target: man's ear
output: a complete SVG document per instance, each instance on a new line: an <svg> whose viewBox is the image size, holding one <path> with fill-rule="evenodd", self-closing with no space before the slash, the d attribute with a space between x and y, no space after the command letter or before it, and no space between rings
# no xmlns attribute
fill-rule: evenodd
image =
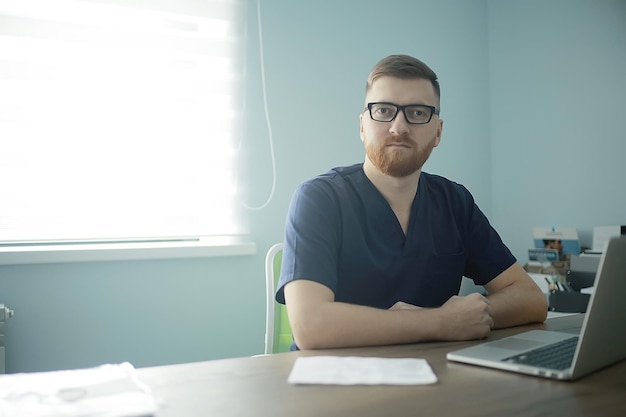
<svg viewBox="0 0 626 417"><path fill-rule="evenodd" d="M440 143L442 134L443 126L443 120L439 119L439 122L437 130L437 134L435 144L434 146L437 147Z"/></svg>

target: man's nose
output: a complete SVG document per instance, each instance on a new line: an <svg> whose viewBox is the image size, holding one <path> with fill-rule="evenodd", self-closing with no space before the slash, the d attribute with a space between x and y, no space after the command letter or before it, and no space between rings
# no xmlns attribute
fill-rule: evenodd
<svg viewBox="0 0 626 417"><path fill-rule="evenodd" d="M409 132L409 124L406 119L404 112L399 110L395 118L391 122L390 130L389 128L390 133L401 134Z"/></svg>

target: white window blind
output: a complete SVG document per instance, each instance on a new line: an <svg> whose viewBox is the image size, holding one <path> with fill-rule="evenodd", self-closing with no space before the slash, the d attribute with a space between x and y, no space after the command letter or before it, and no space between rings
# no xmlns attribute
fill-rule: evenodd
<svg viewBox="0 0 626 417"><path fill-rule="evenodd" d="M236 195L235 161L241 128L243 32L242 1L232 0L1 0L0 5L0 242L97 240L238 235L246 232Z"/></svg>

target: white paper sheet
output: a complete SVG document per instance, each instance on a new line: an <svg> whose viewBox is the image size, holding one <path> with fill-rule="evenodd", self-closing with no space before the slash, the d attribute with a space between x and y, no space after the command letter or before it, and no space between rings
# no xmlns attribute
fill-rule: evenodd
<svg viewBox="0 0 626 417"><path fill-rule="evenodd" d="M153 415L157 409L156 402L148 389L137 377L134 367L128 363L113 365L105 365L93 368L45 372L10 374L0 376L0 417L114 417L147 416Z"/></svg>
<svg viewBox="0 0 626 417"><path fill-rule="evenodd" d="M610 225L608 226L595 226L593 230L593 235L592 248L594 252L602 253L606 248L607 242L613 237L619 237L624 226L616 225Z"/></svg>
<svg viewBox="0 0 626 417"><path fill-rule="evenodd" d="M417 358L396 358L354 357L314 356L312 357L298 357L288 378L288 382L292 384L318 384L341 385L413 385L432 384L437 382L437 378L426 360Z"/></svg>

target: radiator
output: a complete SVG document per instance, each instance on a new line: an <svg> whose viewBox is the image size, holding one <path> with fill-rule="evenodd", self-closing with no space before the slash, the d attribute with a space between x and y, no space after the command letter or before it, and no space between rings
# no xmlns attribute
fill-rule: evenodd
<svg viewBox="0 0 626 417"><path fill-rule="evenodd" d="M5 337L4 330L5 322L14 315L14 311L10 309L3 304L0 304L0 374L5 374Z"/></svg>

